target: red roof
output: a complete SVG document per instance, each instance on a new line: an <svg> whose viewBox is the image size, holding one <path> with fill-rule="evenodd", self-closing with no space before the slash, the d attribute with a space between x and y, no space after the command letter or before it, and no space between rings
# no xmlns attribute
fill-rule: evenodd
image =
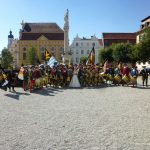
<svg viewBox="0 0 150 150"><path fill-rule="evenodd" d="M44 36L49 40L64 40L64 33L22 33L21 38L20 36L20 40L36 40L42 36Z"/></svg>
<svg viewBox="0 0 150 150"><path fill-rule="evenodd" d="M103 39L136 39L136 34L134 33L102 33L103 37Z"/></svg>
<svg viewBox="0 0 150 150"><path fill-rule="evenodd" d="M36 40L43 35L44 36L49 40L64 40L64 31L55 23L26 23L23 25L23 29L20 32L20 40Z"/></svg>
<svg viewBox="0 0 150 150"><path fill-rule="evenodd" d="M23 27L23 32L38 33L63 33L63 30L55 23L25 23Z"/></svg>

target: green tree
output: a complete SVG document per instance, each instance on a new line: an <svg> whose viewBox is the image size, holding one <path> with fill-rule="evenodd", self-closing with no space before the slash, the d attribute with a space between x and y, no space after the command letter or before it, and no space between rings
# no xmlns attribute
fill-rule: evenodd
<svg viewBox="0 0 150 150"><path fill-rule="evenodd" d="M5 47L2 51L2 58L1 59L2 67L7 68L5 69L12 68L13 58L13 57L10 51L6 48Z"/></svg>
<svg viewBox="0 0 150 150"><path fill-rule="evenodd" d="M137 56L137 60L140 61L144 62L149 61L150 61L150 29L149 29L145 30L145 31L142 41L138 44L137 45L135 51L135 55Z"/></svg>
<svg viewBox="0 0 150 150"><path fill-rule="evenodd" d="M135 58L134 59L134 55L133 51L134 49L132 44L128 43L119 43L117 44L113 44L112 49L113 47L113 55L114 61L118 62L120 61L126 63L132 62Z"/></svg>
<svg viewBox="0 0 150 150"><path fill-rule="evenodd" d="M99 51L98 58L100 63L104 63L105 60L108 60L109 62L113 62L113 60L114 60L112 56L113 50L113 49L110 45L110 47L103 49L105 48L100 49Z"/></svg>
<svg viewBox="0 0 150 150"><path fill-rule="evenodd" d="M30 47L32 48L27 49L26 59L26 63L29 65L36 65L37 63L38 58L39 59L37 55L36 49L34 47Z"/></svg>
<svg viewBox="0 0 150 150"><path fill-rule="evenodd" d="M86 64L88 58L86 56L82 56L80 59L80 63L85 64Z"/></svg>

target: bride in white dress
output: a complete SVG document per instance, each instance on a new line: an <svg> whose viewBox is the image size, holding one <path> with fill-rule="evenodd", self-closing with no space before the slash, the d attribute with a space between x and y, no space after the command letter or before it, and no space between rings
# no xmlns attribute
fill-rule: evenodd
<svg viewBox="0 0 150 150"><path fill-rule="evenodd" d="M79 80L77 74L78 76L78 71L77 67L74 67L73 76L69 85L69 87L72 87L77 88L81 87Z"/></svg>

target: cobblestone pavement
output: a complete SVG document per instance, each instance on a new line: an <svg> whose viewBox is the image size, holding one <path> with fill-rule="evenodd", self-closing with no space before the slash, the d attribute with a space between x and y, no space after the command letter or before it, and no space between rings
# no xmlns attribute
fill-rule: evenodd
<svg viewBox="0 0 150 150"><path fill-rule="evenodd" d="M33 93L25 92L20 88L16 88L16 93L7 92L0 90L0 150L150 150L150 86L147 88L143 88L140 84L138 88L126 87L121 86L117 87L86 88L84 89L57 89L51 88L33 91Z"/></svg>

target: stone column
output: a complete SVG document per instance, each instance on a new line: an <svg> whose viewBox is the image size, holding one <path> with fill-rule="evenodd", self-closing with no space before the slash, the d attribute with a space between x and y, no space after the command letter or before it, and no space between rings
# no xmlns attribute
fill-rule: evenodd
<svg viewBox="0 0 150 150"><path fill-rule="evenodd" d="M69 47L69 13L68 8L64 17L64 63L69 63L70 62Z"/></svg>

